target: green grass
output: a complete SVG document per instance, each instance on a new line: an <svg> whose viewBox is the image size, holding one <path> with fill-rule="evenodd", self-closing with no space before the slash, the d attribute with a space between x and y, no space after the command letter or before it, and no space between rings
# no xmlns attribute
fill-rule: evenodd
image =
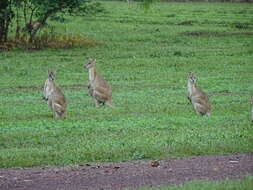
<svg viewBox="0 0 253 190"><path fill-rule="evenodd" d="M252 190L253 184L253 178L251 177L246 177L246 178L239 180L232 180L216 181L210 182L212 181L194 181L188 182L185 184L178 186L174 186L158 188L142 188L138 190L202 190L206 189L211 190Z"/></svg>
<svg viewBox="0 0 253 190"><path fill-rule="evenodd" d="M100 42L98 46L85 48L58 50L26 51L20 50L0 52L0 167L79 164L77 163L104 161L120 161L149 158L160 158L215 154L228 154L238 152L253 152L253 126L250 120L250 98L253 94L253 37L253 5L245 3L158 3L153 5L151 11L147 14L135 4L130 6L124 2L104 2L105 13L91 17L69 17L65 24L55 23L58 32L64 32L82 34ZM96 109L84 86L88 78L87 70L82 67L85 62L90 57L97 57L97 68L112 86L115 109L106 108ZM64 120L54 120L48 106L42 100L42 88L49 68L56 70L57 83L62 86L68 101L68 117ZM213 107L213 112L210 118L196 115L186 98L186 76L189 71L196 72L199 77L198 84L209 94Z"/></svg>

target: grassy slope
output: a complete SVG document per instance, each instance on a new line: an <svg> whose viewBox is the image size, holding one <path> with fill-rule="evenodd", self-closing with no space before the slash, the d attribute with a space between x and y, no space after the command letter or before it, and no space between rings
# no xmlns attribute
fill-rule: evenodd
<svg viewBox="0 0 253 190"><path fill-rule="evenodd" d="M128 6L127 3L113 2L105 2L107 13L93 17L71 17L66 24L58 24L58 30L87 35L91 38L104 43L98 47L67 50L18 51L0 52L0 59L0 167L73 164L91 161L117 161L147 158L157 158L209 154L218 154L253 151L253 129L249 119L250 104L249 99L253 92L253 37L247 33L253 33L253 7L248 4L224 3L161 3L153 6L152 12L146 14L135 5ZM112 109L106 108L96 109L84 86L88 77L87 72L82 65L88 57L97 57L97 67L113 87L113 99L116 107ZM41 99L41 89L46 78L48 67L57 70L57 83L61 85L68 99L68 118L63 121L55 121L51 118L52 114L46 104ZM213 115L209 118L196 115L186 99L186 75L190 70L198 73L200 86L208 93L213 104ZM184 32L199 31L196 36L189 36ZM242 29L235 28L239 24L246 28Z"/></svg>

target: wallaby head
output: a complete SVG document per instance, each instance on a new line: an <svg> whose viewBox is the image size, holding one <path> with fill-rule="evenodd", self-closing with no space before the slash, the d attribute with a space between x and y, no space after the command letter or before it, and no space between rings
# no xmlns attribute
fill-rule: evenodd
<svg viewBox="0 0 253 190"><path fill-rule="evenodd" d="M188 79L191 83L196 84L197 80L197 77L195 73L191 72L189 72L188 75Z"/></svg>
<svg viewBox="0 0 253 190"><path fill-rule="evenodd" d="M94 64L96 61L96 59L95 58L92 58L88 59L87 65L86 63L85 66L88 70L89 69L95 66Z"/></svg>
<svg viewBox="0 0 253 190"><path fill-rule="evenodd" d="M55 76L53 71L49 70L48 71L48 77L49 81L54 81L55 80Z"/></svg>

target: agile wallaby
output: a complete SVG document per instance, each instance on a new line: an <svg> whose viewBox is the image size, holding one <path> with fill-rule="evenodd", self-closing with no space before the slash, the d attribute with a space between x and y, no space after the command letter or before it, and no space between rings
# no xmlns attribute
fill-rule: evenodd
<svg viewBox="0 0 253 190"><path fill-rule="evenodd" d="M43 99L46 100L49 106L53 112L55 118L60 118L65 117L66 111L67 106L65 97L64 95L58 86L57 87L54 81L55 79L54 74L52 71L48 71L48 78L46 81L44 86Z"/></svg>
<svg viewBox="0 0 253 190"><path fill-rule="evenodd" d="M188 94L188 98L193 105L194 109L195 109L196 113L203 115L207 114L209 117L211 114L211 104L206 93L202 91L200 87L198 87L196 83L197 81L197 79L196 74L195 74L191 72L188 75L188 88L187 92Z"/></svg>
<svg viewBox="0 0 253 190"><path fill-rule="evenodd" d="M96 69L95 64L96 60L94 57L93 59L89 59L87 64L85 64L85 67L88 69L89 73L89 80L88 89L89 93L93 98L95 102L96 107L99 107L100 104L105 104L111 107L113 107L112 102L112 90L108 83L106 81L98 72Z"/></svg>

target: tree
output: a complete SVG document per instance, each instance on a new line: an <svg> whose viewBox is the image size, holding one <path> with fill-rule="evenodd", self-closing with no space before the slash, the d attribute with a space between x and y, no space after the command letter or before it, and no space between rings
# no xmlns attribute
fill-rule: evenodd
<svg viewBox="0 0 253 190"><path fill-rule="evenodd" d="M11 22L11 20L13 17L13 13L11 9L10 2L6 0L2 1L0 1L0 42L5 42L7 40L8 34L9 26Z"/></svg>
<svg viewBox="0 0 253 190"><path fill-rule="evenodd" d="M81 11L80 10L81 5L88 1L84 0L42 0L44 1L38 0L24 0L24 4L23 8L25 13L24 15L26 23L25 28L23 29L27 30L30 36L30 41L33 41L39 29L45 25L48 18L54 15L59 12L76 14ZM29 20L27 17L27 13L29 13Z"/></svg>
<svg viewBox="0 0 253 190"><path fill-rule="evenodd" d="M88 11L90 6L92 11L92 12L96 11L97 6L101 11L100 4L96 3L91 4L91 0L0 0L0 42L3 43L7 41L9 32L10 25L15 21L16 31L16 39L20 38L20 33L27 34L29 35L29 42L33 42L39 30L45 25L47 20L58 13L62 13L77 14L87 13L87 9ZM146 8L156 0L140 0L143 4L145 8Z"/></svg>
<svg viewBox="0 0 253 190"><path fill-rule="evenodd" d="M0 41L5 42L8 37L8 30L10 25L13 20L16 20L16 37L19 38L21 31L29 33L29 41L32 43L38 31L45 25L48 18L60 12L62 13L79 14L86 8L85 4L89 2L89 0L31 0L0 0Z"/></svg>

